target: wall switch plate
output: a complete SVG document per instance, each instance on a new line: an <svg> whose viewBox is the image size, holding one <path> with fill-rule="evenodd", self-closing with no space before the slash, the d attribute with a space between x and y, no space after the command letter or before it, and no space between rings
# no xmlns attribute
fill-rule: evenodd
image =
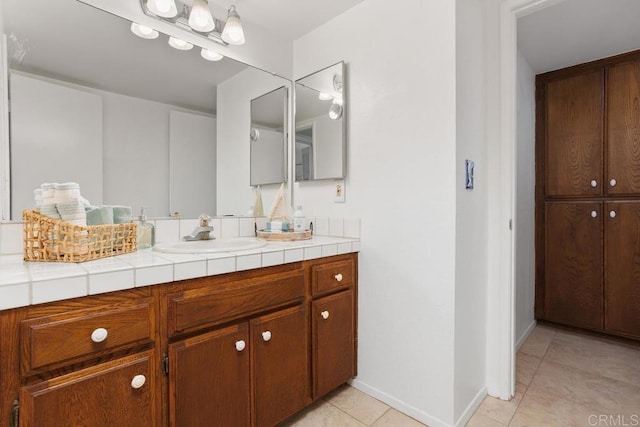
<svg viewBox="0 0 640 427"><path fill-rule="evenodd" d="M336 180L334 183L334 202L337 203L344 203L345 201L345 181L343 180Z"/></svg>

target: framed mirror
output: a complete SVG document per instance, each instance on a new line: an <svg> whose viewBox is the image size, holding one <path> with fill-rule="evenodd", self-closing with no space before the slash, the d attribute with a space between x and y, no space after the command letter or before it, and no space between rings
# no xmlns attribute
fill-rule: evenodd
<svg viewBox="0 0 640 427"><path fill-rule="evenodd" d="M33 190L43 182L79 182L83 195L93 204L130 205L136 213L140 206L148 206L151 217L165 217L177 211L182 217L196 217L201 213L218 214L221 201L243 198L242 207L225 208L223 213L244 214L254 194L249 179L250 152L248 142L250 100L274 88L291 88L291 81L231 59L204 55L198 46L170 43L168 35L160 34L149 40L133 34L131 22L74 0L49 0L45 2L2 0L2 27L7 40L7 60L11 94L10 151L10 193L0 195L10 201L10 215L4 212L2 220L20 220L22 210L33 207ZM244 171L242 181L219 173L222 165ZM254 91L239 92L247 87L257 87ZM247 147L237 152L235 146Z"/></svg>
<svg viewBox="0 0 640 427"><path fill-rule="evenodd" d="M346 177L346 101L344 86L344 63L340 62L303 78L296 80L295 147L295 181L305 181L342 178Z"/></svg>
<svg viewBox="0 0 640 427"><path fill-rule="evenodd" d="M249 137L250 145L250 182L252 186L286 182L287 176L287 106L288 92L286 87L283 86L270 92L251 100L250 106L251 112L251 125Z"/></svg>

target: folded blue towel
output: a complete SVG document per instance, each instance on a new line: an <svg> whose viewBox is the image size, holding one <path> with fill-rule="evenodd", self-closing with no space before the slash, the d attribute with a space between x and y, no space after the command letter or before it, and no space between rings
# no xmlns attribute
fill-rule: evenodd
<svg viewBox="0 0 640 427"><path fill-rule="evenodd" d="M128 223L132 222L132 208L127 206L112 206L113 210L113 223L118 224L124 223Z"/></svg>
<svg viewBox="0 0 640 427"><path fill-rule="evenodd" d="M87 225L105 225L114 224L114 212L113 207L109 206L100 206L98 207L93 207L86 212Z"/></svg>

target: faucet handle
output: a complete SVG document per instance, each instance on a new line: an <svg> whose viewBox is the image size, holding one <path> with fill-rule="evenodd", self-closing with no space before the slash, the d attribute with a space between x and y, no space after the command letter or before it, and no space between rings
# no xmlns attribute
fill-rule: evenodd
<svg viewBox="0 0 640 427"><path fill-rule="evenodd" d="M206 213L205 215L204 213L199 216L200 227L207 227L209 226L209 222L211 218Z"/></svg>

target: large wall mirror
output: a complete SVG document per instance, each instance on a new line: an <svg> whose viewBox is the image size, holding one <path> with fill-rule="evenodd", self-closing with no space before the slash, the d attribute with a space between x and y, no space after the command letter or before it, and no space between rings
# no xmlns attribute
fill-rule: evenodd
<svg viewBox="0 0 640 427"><path fill-rule="evenodd" d="M287 172L287 96L288 92L286 87L281 87L252 100L250 105L251 121L251 127L249 136L250 146L250 185L262 185L286 182Z"/></svg>
<svg viewBox="0 0 640 427"><path fill-rule="evenodd" d="M346 174L346 122L345 118L346 102L344 83L344 63L340 62L296 81L295 146L295 181L304 181L337 178L344 178Z"/></svg>
<svg viewBox="0 0 640 427"><path fill-rule="evenodd" d="M145 39L132 34L131 22L73 0L51 0L43 1L1 0L3 30L6 35L11 98L10 145L10 219L20 220L22 210L33 207L33 190L43 182L79 181L83 195L95 204L111 204L150 207L150 216L162 217L178 211L183 217L196 217L201 213L220 214L221 188L238 183L220 182L218 170L221 164L249 170L250 158L249 147L250 101L258 95L277 88L291 89L291 83L285 79L227 58L215 61L204 59L200 48L177 44L181 49L170 46L168 36L160 34L154 39ZM220 144L247 147L243 151L220 150ZM242 190L252 195L247 173Z"/></svg>

